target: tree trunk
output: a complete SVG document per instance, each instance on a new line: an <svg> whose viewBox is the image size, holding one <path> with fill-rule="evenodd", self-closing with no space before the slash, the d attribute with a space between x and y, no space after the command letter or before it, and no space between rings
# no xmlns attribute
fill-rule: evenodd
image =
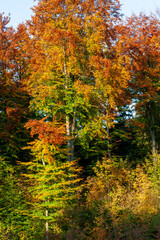
<svg viewBox="0 0 160 240"><path fill-rule="evenodd" d="M155 133L154 128L150 128L151 139L152 143L152 149L153 161L155 164L155 158L156 150L156 146Z"/></svg>
<svg viewBox="0 0 160 240"><path fill-rule="evenodd" d="M149 121L149 129L151 138L152 146L152 147L153 162L155 165L155 159L156 161L155 157L156 151L156 146L155 131L155 126L154 111L154 102L152 101L150 101L147 106L147 114Z"/></svg>
<svg viewBox="0 0 160 240"><path fill-rule="evenodd" d="M108 144L108 157L111 158L111 150L110 143L111 145L110 140L110 132L109 125L107 122L107 130ZM107 97L106 101L105 108L106 106L105 113L108 119L110 106L109 100Z"/></svg>
<svg viewBox="0 0 160 240"><path fill-rule="evenodd" d="M73 161L74 159L74 133L75 129L76 113L76 106L73 113L72 125L71 122L71 120L69 115L66 115L66 125L67 141L67 152L68 150L67 155L68 161ZM66 97L67 99L67 92L69 85L68 87L69 83L69 77L67 69L67 65L65 61L64 66L65 83ZM65 52L65 48L64 51L64 56L66 55Z"/></svg>
<svg viewBox="0 0 160 240"><path fill-rule="evenodd" d="M49 224L47 220L46 223L46 240L49 240ZM42 163L44 167L46 165L44 159L42 155ZM46 209L46 214L45 214L47 218L48 216L48 209Z"/></svg>
<svg viewBox="0 0 160 240"><path fill-rule="evenodd" d="M70 123L69 118L70 117L66 116L66 123L67 139L67 143L68 157L68 161L73 161L74 159L74 140L73 131L73 127L70 126Z"/></svg>
<svg viewBox="0 0 160 240"><path fill-rule="evenodd" d="M49 225L47 220L46 223L46 240L49 240ZM46 210L46 217L48 217L48 210Z"/></svg>

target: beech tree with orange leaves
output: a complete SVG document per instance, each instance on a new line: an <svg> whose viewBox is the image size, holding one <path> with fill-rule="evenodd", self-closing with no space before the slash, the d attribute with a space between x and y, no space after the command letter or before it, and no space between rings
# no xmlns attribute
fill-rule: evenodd
<svg viewBox="0 0 160 240"><path fill-rule="evenodd" d="M160 89L159 84L160 70L160 21L155 15L147 16L141 13L139 17L134 15L128 19L127 24L123 33L120 38L122 49L124 55L128 56L130 62L128 66L130 70L131 78L132 79L129 84L132 93L132 97L135 102L135 107L137 115L136 119L137 125L144 129L147 134L149 134L152 147L153 159L159 144L159 125L160 117L159 113L160 99L159 93Z"/></svg>
<svg viewBox="0 0 160 240"><path fill-rule="evenodd" d="M25 27L21 24L16 32L13 28L7 26L9 22L9 17L4 17L3 14L0 14L0 110L1 114L0 131L1 156L6 157L13 163L15 164L16 160L25 160L25 152L20 148L26 144L26 142L30 140L29 134L24 127L27 117L29 117L29 112L28 108L29 102L29 97L23 85L22 79L24 79L26 75L26 67L27 67L25 58L21 48L21 42L25 35Z"/></svg>
<svg viewBox="0 0 160 240"><path fill-rule="evenodd" d="M24 229L24 223L27 221L28 217L24 216L22 212L27 207L26 198L26 185L21 181L20 172L23 170L17 165L18 161L28 161L30 157L28 150L25 151L21 149L28 144L26 143L30 140L30 135L24 126L30 116L28 107L30 99L21 81L26 77L26 56L22 50L21 44L26 33L24 25L20 25L16 32L12 27L8 27L8 25L10 18L3 15L5 14L0 14L0 184L0 223L1 227L0 234L1 239L15 238L15 231L20 236Z"/></svg>
<svg viewBox="0 0 160 240"><path fill-rule="evenodd" d="M60 1L50 0L48 1L39 1L37 6L33 8L34 15L28 24L31 37L29 49L32 53L29 72L30 76L26 83L31 97L32 96L31 107L39 116L44 117L47 115L65 124L66 128L68 159L71 162L74 158L74 146L77 138L85 139L86 134L92 139L96 136L100 138L109 134L104 130L106 126L108 130L112 125L117 106L129 102L126 98L125 90L128 86L129 72L124 66L124 58L121 56L119 48L114 48L114 44L119 33L118 21L120 17L120 4L118 0L108 2L101 0L97 2L92 0L84 1Z"/></svg>

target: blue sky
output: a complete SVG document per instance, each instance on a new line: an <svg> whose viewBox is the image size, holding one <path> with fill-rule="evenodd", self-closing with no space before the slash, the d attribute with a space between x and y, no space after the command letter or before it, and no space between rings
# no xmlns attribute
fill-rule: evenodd
<svg viewBox="0 0 160 240"><path fill-rule="evenodd" d="M11 14L11 18L10 25L15 27L16 28L19 23L26 22L24 21L30 19L32 12L30 8L35 4L34 0L0 0L0 13L4 12L6 17L10 12ZM155 13L157 8L160 8L160 0L120 0L121 4L123 4L122 9L122 11L125 15L130 16L132 12L133 12L137 14L141 11L143 11L147 14L149 14L151 11Z"/></svg>
<svg viewBox="0 0 160 240"><path fill-rule="evenodd" d="M124 5L122 7L122 11L125 15L129 16L134 12L135 14L139 14L142 11L146 13L146 14L150 14L150 12L156 13L156 11L159 7L160 9L160 0L120 0L120 3Z"/></svg>
<svg viewBox="0 0 160 240"><path fill-rule="evenodd" d="M26 22L24 21L30 19L32 12L30 8L35 4L34 0L0 0L0 13L3 13L3 11L5 16L6 16L10 13L11 14L11 18L10 25L16 27L17 27L19 23Z"/></svg>

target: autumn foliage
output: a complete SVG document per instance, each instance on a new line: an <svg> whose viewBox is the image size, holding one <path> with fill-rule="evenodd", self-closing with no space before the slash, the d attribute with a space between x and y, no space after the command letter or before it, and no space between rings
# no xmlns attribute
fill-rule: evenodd
<svg viewBox="0 0 160 240"><path fill-rule="evenodd" d="M160 69L160 21L158 15L152 14L148 16L142 13L138 16L134 15L123 21L121 14L121 3L117 0L104 1L82 0L41 0L32 8L33 16L24 24L20 24L16 30L8 26L9 18L0 13L0 146L0 239L47 239L90 240L94 239L105 240L119 239L133 240L158 239L160 231L160 207L159 203L160 189L159 185L160 171L159 146L160 140L159 134L160 108L159 87Z"/></svg>

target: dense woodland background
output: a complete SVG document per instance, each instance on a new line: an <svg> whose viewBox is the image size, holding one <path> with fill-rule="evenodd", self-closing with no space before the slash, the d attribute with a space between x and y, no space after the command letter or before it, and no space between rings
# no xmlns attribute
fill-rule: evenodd
<svg viewBox="0 0 160 240"><path fill-rule="evenodd" d="M0 239L24 240L28 239L87 240L135 240L160 239L160 157L159 153L160 135L160 12L147 16L142 13L123 20L119 0L40 0L33 8L33 15L31 20L19 25L17 29L8 26L9 17L0 13Z"/></svg>

